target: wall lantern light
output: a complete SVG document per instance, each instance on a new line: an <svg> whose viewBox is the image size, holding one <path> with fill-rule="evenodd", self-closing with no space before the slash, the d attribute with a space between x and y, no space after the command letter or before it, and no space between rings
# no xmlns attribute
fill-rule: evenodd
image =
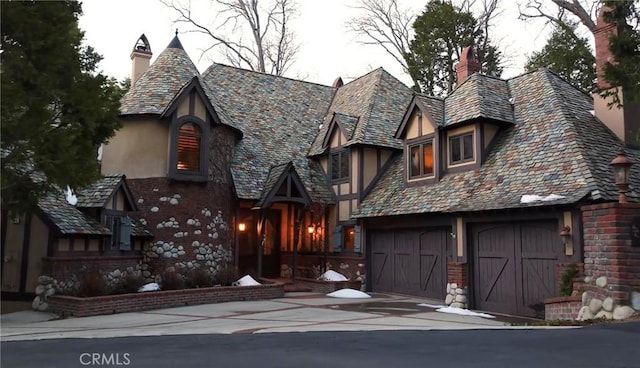
<svg viewBox="0 0 640 368"><path fill-rule="evenodd" d="M314 226L308 226L308 228L307 229L309 234L313 234L315 230Z"/></svg>
<svg viewBox="0 0 640 368"><path fill-rule="evenodd" d="M244 232L246 229L246 223L242 222L241 221L238 225L238 229L240 232Z"/></svg>
<svg viewBox="0 0 640 368"><path fill-rule="evenodd" d="M611 162L613 168L614 176L615 183L618 188L619 192L619 203L628 203L627 199L626 194L629 188L629 177L630 169L633 163L625 154L623 149L621 149L618 154Z"/></svg>
<svg viewBox="0 0 640 368"><path fill-rule="evenodd" d="M569 226L565 226L560 232L560 234L559 234L562 239L563 243L566 244L570 242L571 240L571 230Z"/></svg>

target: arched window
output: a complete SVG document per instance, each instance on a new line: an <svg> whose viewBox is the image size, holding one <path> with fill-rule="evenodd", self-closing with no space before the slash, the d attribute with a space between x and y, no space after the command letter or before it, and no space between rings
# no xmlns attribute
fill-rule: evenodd
<svg viewBox="0 0 640 368"><path fill-rule="evenodd" d="M193 123L183 123L178 130L176 170L183 171L198 172L200 171L201 157L202 132L199 126Z"/></svg>

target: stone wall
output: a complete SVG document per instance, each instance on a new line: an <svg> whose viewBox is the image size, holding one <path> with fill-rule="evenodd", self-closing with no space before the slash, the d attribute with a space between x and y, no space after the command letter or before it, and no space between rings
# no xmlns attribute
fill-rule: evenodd
<svg viewBox="0 0 640 368"><path fill-rule="evenodd" d="M152 178L127 180L140 210L134 216L154 232L154 238L144 249L145 276L149 277L167 268L185 269L206 268L213 274L232 264L234 251L234 213L235 200L229 183L202 183L168 182L166 178Z"/></svg>
<svg viewBox="0 0 640 368"><path fill-rule="evenodd" d="M584 231L584 291L582 295L582 307L577 318L583 320L595 318L624 319L640 309L640 303L634 303L635 299L640 299L640 247L632 247L631 234L632 218L640 216L640 204L630 204L608 203L582 207L582 212Z"/></svg>
<svg viewBox="0 0 640 368"><path fill-rule="evenodd" d="M457 262L447 262L447 285L446 290L447 294L445 298L445 305L460 308L468 308L468 268L466 264Z"/></svg>

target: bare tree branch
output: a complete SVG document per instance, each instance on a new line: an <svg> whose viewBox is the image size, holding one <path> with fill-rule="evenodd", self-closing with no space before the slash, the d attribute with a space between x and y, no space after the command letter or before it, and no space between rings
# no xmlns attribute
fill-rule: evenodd
<svg viewBox="0 0 640 368"><path fill-rule="evenodd" d="M520 19L526 20L529 19L541 18L557 25L564 26L566 22L565 16L567 12L576 17L582 25L592 32L596 30L596 24L595 20L597 7L600 1L596 0L549 0L556 6L551 8L544 6L550 2L542 0L528 0L524 6L519 5Z"/></svg>
<svg viewBox="0 0 640 368"><path fill-rule="evenodd" d="M402 66L403 70L408 73L408 63L405 56L409 53L410 38L415 15L410 12L406 9L401 9L398 5L397 0L360 0L358 5L354 8L361 11L363 15L359 18L354 19L348 26L349 29L363 38L357 42L368 45L379 45Z"/></svg>
<svg viewBox="0 0 640 368"><path fill-rule="evenodd" d="M294 40L294 35L288 26L289 20L297 14L294 0L210 0L210 4L215 7L217 16L209 23L205 23L199 15L192 11L192 4L190 0L186 3L175 0L158 0L169 8L174 10L177 16L173 23L188 24L191 28L185 32L202 34L210 38L213 42L210 46L202 50L201 58L207 53L214 49L218 49L228 63L234 66L277 75L281 75L291 66L299 49Z"/></svg>

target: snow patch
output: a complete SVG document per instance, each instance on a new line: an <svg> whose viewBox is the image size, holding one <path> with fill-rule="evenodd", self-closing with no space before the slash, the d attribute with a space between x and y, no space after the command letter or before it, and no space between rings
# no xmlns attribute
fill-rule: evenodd
<svg viewBox="0 0 640 368"><path fill-rule="evenodd" d="M366 298L371 298L371 296L363 292L356 290L347 288L345 289L337 290L337 291L327 294L327 296L337 298L353 299Z"/></svg>
<svg viewBox="0 0 640 368"><path fill-rule="evenodd" d="M233 286L249 286L262 285L254 279L249 275L245 275L245 276L233 283Z"/></svg>
<svg viewBox="0 0 640 368"><path fill-rule="evenodd" d="M142 286L138 289L138 292L144 292L155 291L159 291L160 289L160 287L158 283L152 282L154 283L148 283Z"/></svg>
<svg viewBox="0 0 640 368"><path fill-rule="evenodd" d="M553 201L566 198L565 196L555 194L551 194L547 196L531 195L522 195L520 202L521 203L529 203L540 202L540 201L544 202Z"/></svg>
<svg viewBox="0 0 640 368"><path fill-rule="evenodd" d="M73 192L69 186L67 186L66 195L66 199L68 203L74 206L76 205L78 200L77 199L76 195Z"/></svg>
<svg viewBox="0 0 640 368"><path fill-rule="evenodd" d="M422 303L417 305L419 306L431 308L437 309L440 308L445 308L445 306L443 305L436 305L430 304Z"/></svg>
<svg viewBox="0 0 640 368"><path fill-rule="evenodd" d="M318 278L319 280L326 281L348 281L348 278L347 278L343 275L337 272L332 270L328 270Z"/></svg>
<svg viewBox="0 0 640 368"><path fill-rule="evenodd" d="M470 316L474 316L486 318L495 318L495 316L483 313L471 311L467 309L465 309L454 307L445 307L435 310L438 312L454 314L461 315Z"/></svg>

